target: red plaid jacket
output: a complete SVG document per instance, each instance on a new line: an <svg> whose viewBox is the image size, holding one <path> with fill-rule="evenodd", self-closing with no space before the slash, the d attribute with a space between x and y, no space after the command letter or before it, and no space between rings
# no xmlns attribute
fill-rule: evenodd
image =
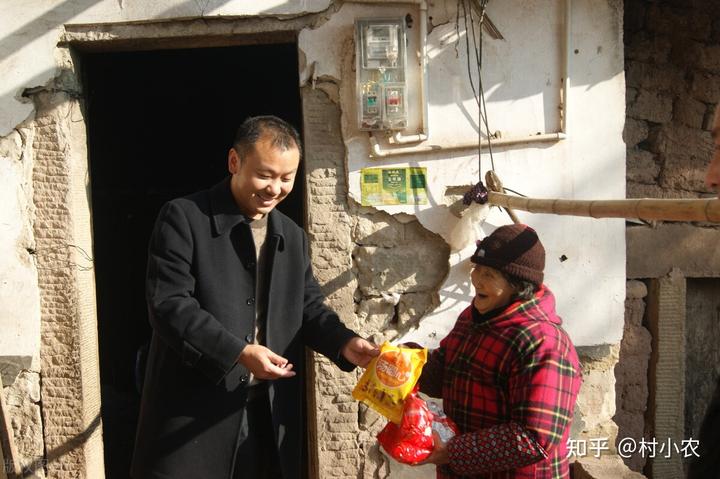
<svg viewBox="0 0 720 479"><path fill-rule="evenodd" d="M551 292L543 286L530 301L514 303L490 318L480 315L471 305L461 314L452 330L431 353L419 382L421 391L434 397L442 397L446 414L456 422L461 433L448 442L449 464L438 468L438 478L470 477L488 479L548 479L569 478L567 443L574 408L581 381L580 365L574 346L561 326L561 319L555 314L555 301Z"/></svg>

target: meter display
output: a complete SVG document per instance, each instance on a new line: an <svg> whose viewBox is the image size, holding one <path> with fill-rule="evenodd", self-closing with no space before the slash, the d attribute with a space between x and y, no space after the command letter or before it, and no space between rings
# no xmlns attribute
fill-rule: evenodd
<svg viewBox="0 0 720 479"><path fill-rule="evenodd" d="M359 128L363 130L403 130L407 125L406 82L405 78L406 60L406 40L404 19L369 19L357 20L355 24L356 33L357 83L358 114Z"/></svg>

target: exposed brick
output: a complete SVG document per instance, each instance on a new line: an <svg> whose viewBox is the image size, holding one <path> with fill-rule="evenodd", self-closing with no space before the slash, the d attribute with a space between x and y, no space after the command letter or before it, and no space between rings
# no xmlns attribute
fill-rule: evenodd
<svg viewBox="0 0 720 479"><path fill-rule="evenodd" d="M658 3L654 3L648 7L647 20L646 26L648 31L662 34L666 34L670 32L685 31L688 27L689 19L686 10L679 8L672 8Z"/></svg>
<svg viewBox="0 0 720 479"><path fill-rule="evenodd" d="M656 182L659 171L659 165L656 163L654 154L650 152L636 148L627 151L627 176L628 180L640 183L652 184Z"/></svg>
<svg viewBox="0 0 720 479"><path fill-rule="evenodd" d="M696 192L670 188L664 188L655 184L651 185L628 181L626 187L626 198L633 198L698 198L700 195Z"/></svg>
<svg viewBox="0 0 720 479"><path fill-rule="evenodd" d="M628 111L629 116L638 119L643 119L657 123L664 123L670 121L672 117L672 101L671 97L655 92L644 90L640 90L638 95L634 102L629 106Z"/></svg>
<svg viewBox="0 0 720 479"><path fill-rule="evenodd" d="M714 104L720 99L720 75L715 75L708 72L695 72L692 77L690 92L693 98L697 99L704 102Z"/></svg>
<svg viewBox="0 0 720 479"><path fill-rule="evenodd" d="M349 325L363 333L355 315L353 293L356 288L356 282L352 274L352 235L353 221L347 210L347 193L344 182L336 179L345 177L345 149L341 139L339 107L321 90L302 89L306 160L306 176L308 183L308 233L311 238L311 257L317 278L324 288L332 291L329 302ZM350 393L358 375L343 373L329 363L326 358L316 355L315 368L316 382L315 407L319 412L315 416L318 441L319 477L348 477L362 468L362 459L357 449L358 435L369 435L366 431L359 431L358 416ZM345 454L338 455L339 451L352 451Z"/></svg>
<svg viewBox="0 0 720 479"><path fill-rule="evenodd" d="M629 150L648 138L649 129L646 121L638 120L631 118L627 118L625 124L623 132L623 138Z"/></svg>
<svg viewBox="0 0 720 479"><path fill-rule="evenodd" d="M664 164L660 180L660 186L693 191L703 191L705 169L712 152L713 144L708 134L701 130L678 125L673 127L669 126L662 129L658 142L658 148L664 160Z"/></svg>
<svg viewBox="0 0 720 479"><path fill-rule="evenodd" d="M691 128L702 129L707 109L707 104L686 96L681 96L676 101L674 106L673 119L678 122Z"/></svg>
<svg viewBox="0 0 720 479"><path fill-rule="evenodd" d="M357 218L357 223L353 231L354 241L360 245L380 246L389 247L394 246L401 242L404 236L404 226L387 213L381 211L376 214L370 215L359 215Z"/></svg>
<svg viewBox="0 0 720 479"><path fill-rule="evenodd" d="M640 30L645 26L646 10L646 6L644 2L638 1L633 1L631 2L626 2L624 6L624 27L626 34L629 32L636 32Z"/></svg>
<svg viewBox="0 0 720 479"><path fill-rule="evenodd" d="M70 165L64 155L67 144L60 131L58 115L62 117L67 111L56 112L51 106L57 101L51 97L41 99L49 108L40 112L35 122L35 138L33 149L35 154L34 173L34 202L38 207L36 212L35 235L38 250L49 252L37 256L41 294L42 328L41 334L42 366L42 410L46 450L63 450L72 445L75 449L68 453L60 455L47 465L48 476L52 478L75 477L66 471L84 472L84 449L79 447L84 427L82 423L83 414L80 373L78 325L77 321L76 280L73 269L67 267L73 259L65 244L72 242L70 202Z"/></svg>
<svg viewBox="0 0 720 479"><path fill-rule="evenodd" d="M639 31L626 38L625 53L626 60L655 63L656 64L662 64L667 62L672 46L672 42L669 36L663 35L651 35L644 31ZM632 2L636 4L641 2Z"/></svg>
<svg viewBox="0 0 720 479"><path fill-rule="evenodd" d="M697 68L700 64L705 46L700 42L698 42L689 38L677 37L673 37L672 47L670 56L671 64L676 67L687 68Z"/></svg>
<svg viewBox="0 0 720 479"><path fill-rule="evenodd" d="M720 45L708 45L703 48L700 59L699 67L703 69L707 70L715 74L720 74Z"/></svg>
<svg viewBox="0 0 720 479"><path fill-rule="evenodd" d="M713 8L711 5L718 2L702 0L702 3L697 3L690 15L689 23L690 27L687 31L688 37L701 41L705 41L711 36L713 25L712 26L713 20L719 12L716 4ZM681 8L688 9L687 1L683 1ZM708 11L708 6L712 10L715 12Z"/></svg>
<svg viewBox="0 0 720 479"><path fill-rule="evenodd" d="M628 87L627 89L626 87L626 104L629 105L634 102L637 98L639 92L637 88Z"/></svg>

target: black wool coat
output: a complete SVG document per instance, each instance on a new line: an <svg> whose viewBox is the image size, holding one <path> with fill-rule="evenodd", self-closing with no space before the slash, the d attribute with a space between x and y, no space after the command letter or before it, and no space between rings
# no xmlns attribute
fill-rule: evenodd
<svg viewBox="0 0 720 479"><path fill-rule="evenodd" d="M256 254L251 230L232 197L228 178L210 189L168 202L159 213L150 242L146 288L150 320L153 330L144 385L131 474L135 479L231 479L234 467L242 470L243 464L234 464L249 371L235 362L241 350L254 339ZM355 367L340 356L341 348L355 333L343 325L337 315L324 304L324 297L313 275L305 232L279 211L273 210L268 217L267 246L268 288L266 346L292 362L296 376L269 382L269 394L275 436L284 479L303 477L302 447L305 436L303 402L305 371L305 346L325 355L346 372Z"/></svg>

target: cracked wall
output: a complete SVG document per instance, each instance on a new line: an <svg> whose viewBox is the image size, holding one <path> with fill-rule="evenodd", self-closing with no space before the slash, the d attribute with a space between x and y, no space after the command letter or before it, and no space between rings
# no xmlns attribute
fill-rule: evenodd
<svg viewBox="0 0 720 479"><path fill-rule="evenodd" d="M299 32L298 41L301 52L300 83L323 90L342 106L341 131L346 150L348 196L361 204L360 178L363 167L427 167L427 205L376 206L392 215L409 214L451 246L449 274L439 289L440 306L426 316L412 336L431 347L445 334L471 294L468 279L474 241L510 219L497 209L475 209L472 215L460 220L452 210L448 190L457 187L467 189L494 164L505 185L530 196L571 198L624 197L624 146L620 138L624 116L624 80L622 70L622 4L574 2L570 38L573 48L566 59L561 46L564 41L563 12L558 6L540 2L492 2L487 13L501 24L506 41L485 41L489 117L503 138L554 130L559 123L557 102L565 62L573 81L567 107L572 133L562 142L493 147L493 158L485 150L477 157L477 107L468 82L463 30L455 31L455 5L444 1L428 5L428 151L395 155L387 137L376 135L385 157L374 156L367 132L358 130L356 118L353 21L370 15L367 3L344 3L325 22ZM624 296L623 222L519 213L519 218L537 229L548 251L546 278L557 293L558 305L568 331L578 345L615 344L621 339ZM408 29L408 82L409 134L420 128L418 40L418 8L414 5L374 5L373 16L412 18L412 27ZM518 21L518 8L529 14L522 19L539 18L529 13L545 7L541 22ZM582 284L594 284L607 294L582 295ZM589 115L594 103L608 115ZM587 322L606 325L602 328L587 328ZM443 149L457 144L468 144L465 148ZM578 33L592 30L592 36Z"/></svg>
<svg viewBox="0 0 720 479"><path fill-rule="evenodd" d="M677 441L697 436L697 430L719 373L709 355L717 341L717 325L709 318L716 302L713 283L720 274L719 254L708 244L717 244L720 231L715 225L673 223L654 225L632 225L627 230L627 278L642 280L651 285L668 283L668 278L679 276L677 289L668 287L661 293L679 303L667 305L667 298L659 298L645 290L644 301L628 298L626 321L625 360L622 353L618 367L623 373L618 379L618 413L616 417L620 430L635 438L644 433L645 437L670 436ZM711 195L703 180L713 147L710 133L713 111L720 97L720 24L715 20L720 12L717 2L701 0L681 5L671 1L626 2L624 36L627 86L627 118L624 133L627 150L627 197L696 198ZM625 461L633 470L650 469L655 477L678 477L684 465L676 458L652 460L632 456ZM653 333L649 339L637 321L645 302L651 314L646 319ZM642 289L637 281L629 281L635 291ZM651 357L648 350L650 338L654 349ZM683 336L681 341L673 338L672 333Z"/></svg>
<svg viewBox="0 0 720 479"><path fill-rule="evenodd" d="M101 1L63 6L38 14L24 5L4 16L26 26L36 40L20 51L28 36L2 23L10 41L0 44L0 66L15 62L23 66L2 80L12 94L1 97L0 132L10 131L27 116L32 139L24 144L32 153L32 197L38 210L21 212L22 222L32 225L38 279L27 280L31 293L38 296L37 316L42 315L42 332L21 331L43 347L41 390L48 477L103 477L96 377L92 277L82 251L91 251L86 200L86 162L84 122L70 60L56 42L96 42L94 46L207 46L260 37L266 31L298 31L307 167L307 224L314 270L331 304L351 327L376 339L416 339L429 346L436 345L471 298L468 260L476 240L509 220L500 212L483 206L456 212L457 191L469 187L491 164L485 151L480 166L476 148L371 160L367 135L354 129L354 88L352 22L355 16L397 15L418 17L417 6L381 2L371 5L321 1L276 5L219 0L200 6L178 0L153 3ZM574 122L565 142L496 148L494 160L506 185L536 197L622 197L624 149L621 141L623 94L619 8L616 2L593 2L573 1L573 47L569 114ZM582 345L615 344L621 335L624 291L623 223L521 214L521 219L539 230L548 254L547 277L573 340ZM492 2L490 13L506 35L506 43L488 43L488 54L506 59L494 69L488 97L495 128L507 133L526 135L557 128L560 76L561 13L555 4L546 15L533 15L548 4L533 2ZM378 451L374 437L385 421L349 396L359 374L341 374L325 359L317 356L313 371L317 381L310 403L318 449L310 451L322 477L434 477L433 468L411 469L391 463ZM430 106L431 144L437 145L477 139L476 110L464 77L463 52L456 57L453 2L430 4ZM429 205L422 206L361 208L358 176L362 166L427 166ZM600 358L586 360L596 366L583 396L584 414L601 419L586 435L610 426L614 397L612 369L617 353L605 347ZM410 130L419 127L419 104L410 98ZM27 377L25 408L31 413L37 404ZM416 82L420 75L416 57L410 57L409 81ZM604 292L603 296L579 297L586 284ZM417 28L409 32L411 54L418 50ZM604 108L605 118L591 116L594 105ZM592 131L580 127L592 121ZM19 96L28 88L29 98Z"/></svg>
<svg viewBox="0 0 720 479"><path fill-rule="evenodd" d="M624 135L627 146L627 181L629 197L693 198L709 192L703 182L705 167L712 151L712 142L709 134L715 105L720 97L720 27L714 20L720 13L720 7L716 2L700 0L688 5L678 5L670 1L652 1L629 2L625 13L625 32L627 84L627 121Z"/></svg>
<svg viewBox="0 0 720 479"><path fill-rule="evenodd" d="M7 206L0 210L0 331L0 370L6 404L16 443L20 466L28 473L28 477L44 477L43 427L40 408L40 296L37 284L36 244L32 233L33 221L32 147L34 131L31 125L26 124L17 128L0 140L0 204Z"/></svg>
<svg viewBox="0 0 720 479"><path fill-rule="evenodd" d="M448 271L449 246L439 237L427 230L413 217L407 216L400 220L386 213L359 206L347 198L345 175L345 150L340 133L340 107L323 91L306 87L302 88L308 196L308 227L314 271L330 303L347 323L358 332L380 342L394 339L415 325L425 313L438 304L437 291ZM361 373L346 374L339 371L325 358L315 354L315 374L317 381L315 396L319 475L323 477L374 477L387 468L386 459L379 452L375 436L384 425L385 420L352 398L350 393Z"/></svg>
<svg viewBox="0 0 720 479"><path fill-rule="evenodd" d="M48 478L72 477L79 473L92 477L103 477L103 462L100 417L100 393L97 351L97 330L95 312L94 276L91 257L92 245L88 185L88 171L84 117L80 100L80 90L73 73L74 67L68 50L57 51L62 72L48 88L33 93L32 98L36 108L35 120L33 180L35 210L34 233L37 244L38 278L42 301L41 360L42 407Z"/></svg>
<svg viewBox="0 0 720 479"><path fill-rule="evenodd" d="M365 4L344 5L320 25L300 32L301 84L326 94L327 99L341 106L339 131L345 148L344 174L348 183L342 193L347 199L353 228L349 241L353 244L354 274L355 321L358 327L378 340L397 337L433 347L444 335L471 296L468 258L474 249L474 241L509 221L499 211L476 207L460 212L456 210L458 194L468 189L478 171L478 158L461 151L446 153L441 151L400 157L371 158L366 134L355 127L353 19L365 14ZM520 213L523 220L538 228L548 251L548 282L558 293L560 311L575 342L588 346L582 362L588 377L580 397L575 435L582 438L610 437L610 446L598 465L584 461L576 470L588 471L585 477L612 477L616 471L629 472L615 452L614 441L618 429L612 419L615 412L615 366L618 360L625 284L623 271L622 239L604 242L609 231L622 232L621 222L564 221ZM459 118L445 102L450 98L462 105L463 78L457 72L463 66L456 56L452 8L445 4L430 7L429 49L433 52L429 67L433 81L429 84L431 132L440 144L460 138L465 121L448 121ZM332 454L321 447L320 468L328 474L344 475L359 446L365 453L359 477L433 477L433 469L413 469L378 455L372 437L386 422L374 412L341 400L349 422L359 419L360 434L355 438L339 424L332 425ZM360 203L359 176L362 167L404 166L408 164L427 167L429 206L356 207ZM584 137L578 122L568 145L555 145L543 150L498 148L495 160L514 181L532 180L544 190L537 196L551 196L555 181L542 177L553 169L535 169L543 155L561 161L553 166L562 169L568 151L582 151L591 175L603 174L601 182L592 184L606 187L621 169L604 168L589 158L583 145L595 145L599 138ZM589 52L600 55L600 63L615 68L623 63L617 49L620 44L622 6L612 2L603 12L593 11L600 18L611 18L609 29L600 34L601 44L611 38L608 44L599 46L588 38L573 38L579 48L573 61L574 72L588 79L585 61L598 62ZM415 223L424 230L422 244L432 251L442 246L447 256L446 270L440 275L436 266L427 268L422 281L441 284L418 295L413 290L417 284L406 284L410 248L402 238ZM403 311L406 297L421 301L413 309L426 312L419 322L407 328ZM586 280L604 295L579 295L575 293L590 265L601 266ZM385 16L418 15L411 6L385 6L375 14ZM616 148L622 125L614 124L608 129L615 135L612 150L623 163L625 147ZM589 20L584 5L578 4L573 21L588 22L597 28L596 16ZM622 98L623 82L608 81L603 84ZM575 187L591 195L586 182L575 176ZM410 52L417 48L415 32L408 30ZM619 286L620 299L610 292L609 283ZM496 113L493 118L498 121L517 116ZM579 94L576 101L593 101ZM497 18L502 18L503 11L491 12ZM622 119L623 102L617 104ZM560 175L562 185L570 178ZM446 131L453 127L455 138ZM414 107L413 98L409 98L411 111ZM329 46L326 38L336 39ZM524 163L531 158L538 163ZM330 367L323 374L333 373Z"/></svg>

